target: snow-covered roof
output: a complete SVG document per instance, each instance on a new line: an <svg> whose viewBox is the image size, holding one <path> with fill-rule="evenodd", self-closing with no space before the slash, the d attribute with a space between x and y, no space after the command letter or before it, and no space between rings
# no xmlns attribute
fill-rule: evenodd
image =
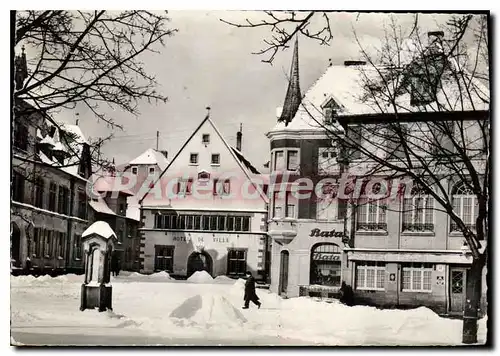
<svg viewBox="0 0 500 356"><path fill-rule="evenodd" d="M129 162L129 165L158 165L160 168L162 170L166 169L169 163L168 159L166 158L164 154L151 148L149 148L144 152L133 160Z"/></svg>
<svg viewBox="0 0 500 356"><path fill-rule="evenodd" d="M103 199L99 197L97 200L91 200L89 203L90 206L97 212L106 214L111 215L116 215L116 213L112 211Z"/></svg>
<svg viewBox="0 0 500 356"><path fill-rule="evenodd" d="M379 100L378 104L373 100L366 99L366 83L376 83L382 81L382 76L386 71L382 68L378 68L368 65L331 65L307 91L297 112L292 121L286 127L284 122L278 122L270 132L283 131L292 131L299 132L324 130L324 118L322 106L331 99L340 107L337 113L337 117L376 114L390 114L395 112L393 105L386 105L383 99ZM450 111L466 111L489 110L489 90L477 80L468 76L463 69L464 74L458 83L454 78L448 80L444 77L442 81L442 87L437 96L437 101L427 105L415 106L410 105L411 98L408 92L397 96L396 104L398 113ZM464 95L464 88L469 88L470 95Z"/></svg>
<svg viewBox="0 0 500 356"><path fill-rule="evenodd" d="M50 157L41 151L38 155L38 158L44 163L61 170L71 175L82 179L86 179L78 174L81 162L83 151L83 144L88 144L88 143L79 127L75 125L70 125L65 123L59 122L55 125L46 120L45 121L48 133L44 136L41 129L37 129L37 137L42 144L47 144L51 146L51 150L66 152L67 154L63 162ZM49 133L51 132L50 128L52 128L52 135Z"/></svg>
<svg viewBox="0 0 500 356"><path fill-rule="evenodd" d="M240 161L250 172L254 174L258 174L260 173L252 164L242 153L242 152L231 146L231 149L236 156Z"/></svg>
<svg viewBox="0 0 500 356"><path fill-rule="evenodd" d="M93 185L93 191L98 192L119 192L130 196L135 194L128 189L123 188L121 181L121 177L112 175L101 176L94 174L91 178Z"/></svg>
<svg viewBox="0 0 500 356"><path fill-rule="evenodd" d="M93 234L96 234L103 237L103 238L108 239L112 237L117 238L116 234L114 232L107 222L101 221L96 221L82 233L82 238L84 238Z"/></svg>

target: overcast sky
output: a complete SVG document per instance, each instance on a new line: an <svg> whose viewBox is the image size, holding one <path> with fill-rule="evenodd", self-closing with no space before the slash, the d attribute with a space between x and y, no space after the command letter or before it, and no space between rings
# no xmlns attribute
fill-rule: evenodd
<svg viewBox="0 0 500 356"><path fill-rule="evenodd" d="M276 124L276 108L282 106L287 86L286 76L290 68L292 49L278 53L273 65L261 62L264 57L251 54L262 48L262 41L270 32L265 29L237 29L221 22L221 18L238 22L249 16L256 17L255 13L212 11L174 11L170 13L172 27L180 31L168 40L166 46L159 55L148 55L144 60L150 72L155 74L161 85L159 89L170 98L166 104L141 104L139 118L118 111L113 113L114 120L124 126L124 131L115 130L115 138L103 147L102 153L120 163L128 162L146 150L156 146L156 130L160 131L159 148L169 151L169 157L173 157L207 113L205 107L211 106L211 117L231 145L235 145L236 134L239 124L243 124L243 152L260 170L269 157L269 143L264 134ZM332 15L332 31L334 38L329 46L320 46L314 41L299 37L300 86L303 93L326 70L330 57L335 65L345 60L358 58L359 49L354 39L353 27L363 43L375 45L383 33L382 23L388 20L388 14L375 14L337 13ZM80 125L87 137L103 137L112 131L104 124L100 123L87 111L79 110ZM423 15L420 19L422 28L433 30L449 16ZM411 26L413 15L397 14L398 20L403 25ZM63 120L75 123L76 116L74 111L61 114Z"/></svg>

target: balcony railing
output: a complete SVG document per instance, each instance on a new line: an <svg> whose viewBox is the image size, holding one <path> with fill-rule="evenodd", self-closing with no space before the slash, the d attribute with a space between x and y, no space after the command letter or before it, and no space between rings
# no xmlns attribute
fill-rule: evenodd
<svg viewBox="0 0 500 356"><path fill-rule="evenodd" d="M387 231L387 223L366 223L358 222L357 227L357 231Z"/></svg>
<svg viewBox="0 0 500 356"><path fill-rule="evenodd" d="M434 230L434 224L426 223L427 224L419 223L403 223L402 228L402 232L433 232Z"/></svg>

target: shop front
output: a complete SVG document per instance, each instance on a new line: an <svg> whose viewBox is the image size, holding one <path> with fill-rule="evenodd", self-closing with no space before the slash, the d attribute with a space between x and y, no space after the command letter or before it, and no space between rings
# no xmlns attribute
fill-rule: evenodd
<svg viewBox="0 0 500 356"><path fill-rule="evenodd" d="M286 298L302 296L318 296L326 298L336 298L343 280L349 275L344 254L344 243L346 239L344 231L344 224L340 222L327 223L308 220L282 219L280 220L271 220L269 228L269 234L272 238L272 259L271 272L271 290Z"/></svg>

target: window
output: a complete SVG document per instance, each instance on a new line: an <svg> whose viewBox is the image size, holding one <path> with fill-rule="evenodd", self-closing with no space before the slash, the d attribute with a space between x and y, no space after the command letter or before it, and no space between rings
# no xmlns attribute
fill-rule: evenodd
<svg viewBox="0 0 500 356"><path fill-rule="evenodd" d="M400 159L405 157L405 153L404 149L403 142L407 142L409 134L409 129L407 125L398 124L394 124L388 128L387 143L387 147L386 149L388 158L400 158Z"/></svg>
<svg viewBox="0 0 500 356"><path fill-rule="evenodd" d="M28 142L28 134L29 136L28 128L27 126L18 122L17 121L14 125L14 145L15 147L26 151L27 150Z"/></svg>
<svg viewBox="0 0 500 356"><path fill-rule="evenodd" d="M356 264L356 289L363 290L385 290L385 275L386 273L385 268L385 263L377 262L361 262Z"/></svg>
<svg viewBox="0 0 500 356"><path fill-rule="evenodd" d="M242 217L242 231L250 231L250 217Z"/></svg>
<svg viewBox="0 0 500 356"><path fill-rule="evenodd" d="M44 182L43 178L37 177L35 181L35 206L39 208L44 208L43 202L44 194Z"/></svg>
<svg viewBox="0 0 500 356"><path fill-rule="evenodd" d="M377 201L369 201L366 199L361 199L359 202L358 208L357 230L375 231L380 230L387 231L386 214L386 208L385 203L379 200Z"/></svg>
<svg viewBox="0 0 500 356"><path fill-rule="evenodd" d="M199 164L198 163L198 153L191 153L190 156L190 164L195 165Z"/></svg>
<svg viewBox="0 0 500 356"><path fill-rule="evenodd" d="M332 182L325 182L322 187L322 198L318 197L317 204L317 218L320 220L326 220L328 221L337 220L337 206L335 197L337 189L338 189L337 185Z"/></svg>
<svg viewBox="0 0 500 356"><path fill-rule="evenodd" d="M180 179L177 184L177 188L178 194L183 195L189 195L192 193L192 189L193 179L189 178L191 179Z"/></svg>
<svg viewBox="0 0 500 356"><path fill-rule="evenodd" d="M82 258L82 242L81 235L75 235L74 238L73 254L75 260L81 260Z"/></svg>
<svg viewBox="0 0 500 356"><path fill-rule="evenodd" d="M160 271L173 272L173 266L174 246L155 245L155 271Z"/></svg>
<svg viewBox="0 0 500 356"><path fill-rule="evenodd" d="M402 230L403 232L426 231L434 231L434 200L432 196L424 194L416 187L413 187L412 192L412 197L405 197L403 201L403 215Z"/></svg>
<svg viewBox="0 0 500 356"><path fill-rule="evenodd" d="M454 187L452 194L452 199L453 209L455 213L459 216L468 229L475 230L476 219L478 215L478 205L477 198L472 191L464 182ZM451 219L451 225L450 232L460 231L460 229L456 223Z"/></svg>
<svg viewBox="0 0 500 356"><path fill-rule="evenodd" d="M296 214L297 200L292 194L292 192L286 192L286 207L285 216L289 218L296 218Z"/></svg>
<svg viewBox="0 0 500 356"><path fill-rule="evenodd" d="M335 173L339 170L339 166L337 161L338 149L335 147L329 147L327 148L319 148L318 153L318 173L321 174Z"/></svg>
<svg viewBox="0 0 500 356"><path fill-rule="evenodd" d="M148 173L150 176L155 174L155 167L153 166L149 166L148 171Z"/></svg>
<svg viewBox="0 0 500 356"><path fill-rule="evenodd" d="M87 201L86 194L83 192L78 192L78 217L82 219L87 219Z"/></svg>
<svg viewBox="0 0 500 356"><path fill-rule="evenodd" d="M53 257L52 256L52 252L53 240L52 242L53 236L53 231L47 230L46 233L44 245L44 250L43 255L47 258Z"/></svg>
<svg viewBox="0 0 500 356"><path fill-rule="evenodd" d="M341 250L336 244L326 243L314 245L311 251L311 261L310 280L310 284L314 285L337 286L341 286Z"/></svg>
<svg viewBox="0 0 500 356"><path fill-rule="evenodd" d="M218 229L219 231L223 231L226 230L226 216L218 216Z"/></svg>
<svg viewBox="0 0 500 356"><path fill-rule="evenodd" d="M23 175L15 171L13 172L12 183L12 198L14 201L21 202L21 203L25 202L24 195L25 183L25 179Z"/></svg>
<svg viewBox="0 0 500 356"><path fill-rule="evenodd" d="M280 192L274 192L273 195L273 218L282 218L282 198L279 196Z"/></svg>
<svg viewBox="0 0 500 356"><path fill-rule="evenodd" d="M64 214L68 214L68 210L69 204L68 200L69 198L69 189L65 187L61 186L59 188L58 209L58 213Z"/></svg>
<svg viewBox="0 0 500 356"><path fill-rule="evenodd" d="M42 230L39 228L35 228L34 231L33 251L33 257L41 257L41 241L43 237L42 234Z"/></svg>
<svg viewBox="0 0 500 356"><path fill-rule="evenodd" d="M217 180L219 179L214 179L214 195L216 195L225 196L230 195L230 180L226 179L223 181Z"/></svg>
<svg viewBox="0 0 500 356"><path fill-rule="evenodd" d="M202 137L202 143L205 144L205 145L210 143L210 135L208 134L203 134Z"/></svg>
<svg viewBox="0 0 500 356"><path fill-rule="evenodd" d="M227 270L229 275L243 275L246 273L247 265L246 260L247 254L245 250L233 249L228 250L228 268Z"/></svg>
<svg viewBox="0 0 500 356"><path fill-rule="evenodd" d="M49 191L49 210L52 211L56 211L56 202L57 190L57 186L55 183L51 182L50 184Z"/></svg>
<svg viewBox="0 0 500 356"><path fill-rule="evenodd" d="M211 164L214 165L220 165L220 154L212 154L211 157Z"/></svg>
<svg viewBox="0 0 500 356"><path fill-rule="evenodd" d="M298 165L298 151L288 151L287 162L287 170L291 171L295 171L299 168Z"/></svg>
<svg viewBox="0 0 500 356"><path fill-rule="evenodd" d="M138 173L138 167L134 166L131 168L131 171L133 175L137 175Z"/></svg>
<svg viewBox="0 0 500 356"><path fill-rule="evenodd" d="M284 152L282 151L276 151L275 154L274 166L274 170L283 170L284 168Z"/></svg>
<svg viewBox="0 0 500 356"><path fill-rule="evenodd" d="M183 214L178 216L171 213L165 214L155 214L154 221L154 229L161 229L184 230L213 231L250 231L250 216L229 216L225 214L195 215Z"/></svg>
<svg viewBox="0 0 500 356"><path fill-rule="evenodd" d="M402 264L402 291L421 292L431 292L432 287L431 286L433 265L425 263L412 263L408 264Z"/></svg>
<svg viewBox="0 0 500 356"><path fill-rule="evenodd" d="M362 130L361 126L349 126L348 131L348 135L347 133L348 138L347 142L343 142L347 144L347 158L350 160L361 159L361 154L362 134Z"/></svg>
<svg viewBox="0 0 500 356"><path fill-rule="evenodd" d="M64 258L64 245L66 238L66 234L62 232L58 232L58 235L56 249L56 257L62 258L63 256Z"/></svg>

